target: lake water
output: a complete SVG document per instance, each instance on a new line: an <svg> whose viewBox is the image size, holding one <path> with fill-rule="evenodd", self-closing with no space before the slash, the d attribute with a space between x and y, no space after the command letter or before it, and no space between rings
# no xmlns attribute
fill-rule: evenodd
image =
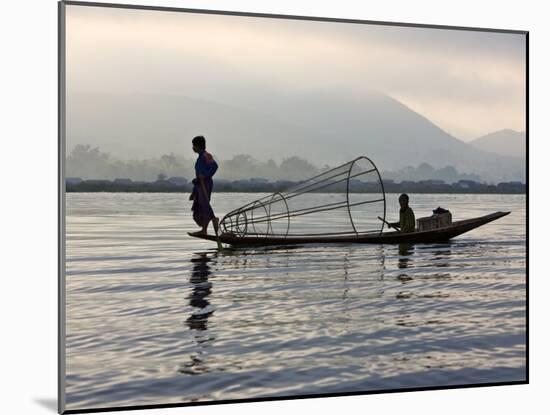
<svg viewBox="0 0 550 415"><path fill-rule="evenodd" d="M452 210L454 220L467 219L500 210L512 210L511 214L446 243L408 246L390 245L340 245L216 251L213 243L188 237L186 232L195 230L186 194L156 194L68 193L66 214L66 379L67 409L77 409L333 393L526 380L526 200L524 195L411 195L411 204L417 217L429 215L438 205ZM212 202L219 216L263 195L259 194L215 193ZM398 220L397 194L388 198L388 218Z"/></svg>

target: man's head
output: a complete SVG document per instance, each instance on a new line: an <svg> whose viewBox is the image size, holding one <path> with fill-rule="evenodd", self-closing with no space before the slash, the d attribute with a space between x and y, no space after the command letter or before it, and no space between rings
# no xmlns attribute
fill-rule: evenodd
<svg viewBox="0 0 550 415"><path fill-rule="evenodd" d="M409 200L409 196L406 194L401 194L399 197L399 203L401 208L405 208L408 206Z"/></svg>
<svg viewBox="0 0 550 415"><path fill-rule="evenodd" d="M197 136L192 139L193 150L194 152L198 153L204 150L205 150L206 144L204 136Z"/></svg>

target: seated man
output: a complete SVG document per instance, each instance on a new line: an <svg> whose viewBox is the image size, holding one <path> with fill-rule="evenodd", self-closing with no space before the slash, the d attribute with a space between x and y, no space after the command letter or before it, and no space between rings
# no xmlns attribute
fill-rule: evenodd
<svg viewBox="0 0 550 415"><path fill-rule="evenodd" d="M401 194L399 198L400 210L400 218L399 222L389 223L387 227L398 227L401 232L407 233L415 231L415 218L413 210L408 206L409 198L407 194Z"/></svg>

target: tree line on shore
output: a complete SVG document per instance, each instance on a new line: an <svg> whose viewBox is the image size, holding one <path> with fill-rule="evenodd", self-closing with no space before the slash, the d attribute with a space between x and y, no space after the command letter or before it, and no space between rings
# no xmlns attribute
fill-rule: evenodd
<svg viewBox="0 0 550 415"><path fill-rule="evenodd" d="M476 182L469 180L462 180L449 184L441 180L429 180L396 182L392 180L383 180L384 192L391 193L491 193L521 194L526 192L526 185L519 182L503 182L495 185ZM165 174L160 174L155 181L134 181L130 179L106 180L84 180L77 178L67 178L66 183L66 192L150 192L154 193L167 192L190 192L193 184L182 177L174 177L168 178ZM215 181L215 192L264 192L269 193L283 191L299 182L286 180L270 181L263 179L233 180L222 180ZM378 193L382 190L379 182L367 182L351 181L349 191L353 193ZM332 187L330 192L345 192L349 190L343 182L339 187Z"/></svg>
<svg viewBox="0 0 550 415"><path fill-rule="evenodd" d="M66 158L66 169L67 177L77 177L87 180L92 179L113 180L117 178L126 178L135 181L153 181L160 174L170 177L190 176L194 171L194 155L189 154L189 158L171 153L143 160L121 160L102 151L97 147L79 144L75 146ZM271 181L297 181L312 177L335 166L316 166L306 159L296 156L292 156L277 162L272 159L265 161L259 161L246 154L238 154L227 160L218 159L219 169L216 179L239 180L254 178L262 178ZM408 166L396 171L386 171L381 167L383 178L398 181L407 180L416 182L426 180L435 179L442 180L449 184L464 180L482 182L482 178L476 174L459 172L452 166L437 168L427 163L422 163L417 166Z"/></svg>

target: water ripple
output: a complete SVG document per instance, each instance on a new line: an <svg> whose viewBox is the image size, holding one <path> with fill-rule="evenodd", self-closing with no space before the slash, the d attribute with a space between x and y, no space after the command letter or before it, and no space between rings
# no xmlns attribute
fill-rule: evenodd
<svg viewBox="0 0 550 415"><path fill-rule="evenodd" d="M526 305L525 240L525 200L523 196L475 195L457 198L453 195L414 195L415 210L419 216L439 205L453 208L453 218L467 218L502 209L504 202L513 214L448 243L421 245L322 245L227 250L217 253L211 243L188 238L186 232L194 229L186 201L178 194L67 194L67 391L68 409L89 408L358 391L525 380ZM251 195L216 194L213 199L218 211L225 212L246 202ZM393 205L387 216L398 215Z"/></svg>

